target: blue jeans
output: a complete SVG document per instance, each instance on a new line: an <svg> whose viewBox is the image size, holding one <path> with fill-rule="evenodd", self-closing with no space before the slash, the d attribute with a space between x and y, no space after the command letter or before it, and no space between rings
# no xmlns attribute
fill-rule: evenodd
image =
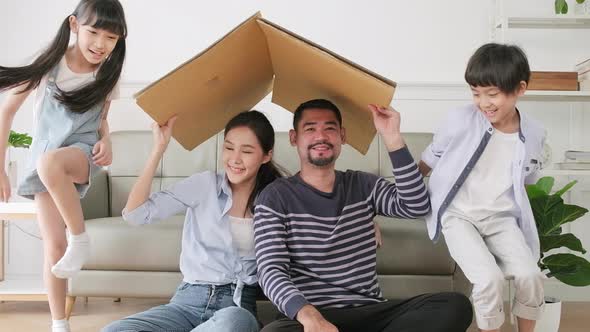
<svg viewBox="0 0 590 332"><path fill-rule="evenodd" d="M233 295L235 288L234 284L214 286L200 284L196 285L183 282L179 286L174 296L168 304L155 307L144 312L139 313L114 322L103 328L101 332L165 332L202 332L206 331L225 332L235 331L244 332L259 332L259 327L256 317L256 299L257 287L245 286L243 290L241 304L242 308L236 306L233 302Z"/></svg>

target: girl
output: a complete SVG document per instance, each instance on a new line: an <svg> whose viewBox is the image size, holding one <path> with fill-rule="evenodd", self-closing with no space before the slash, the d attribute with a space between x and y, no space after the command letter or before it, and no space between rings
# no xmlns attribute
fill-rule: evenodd
<svg viewBox="0 0 590 332"><path fill-rule="evenodd" d="M241 112L227 123L225 128L222 158L225 174L216 174L210 171L195 174L173 185L170 189L154 193L149 196L152 179L169 141L176 117L171 118L164 126L153 125L154 146L151 156L130 194L122 216L131 224L147 224L170 217L184 211L185 217L180 264L183 280L169 304L156 307L112 323L104 328L102 332L129 331L238 331L242 332L257 331L256 310L257 281L252 218L254 199L266 186L281 175L271 159L274 145L274 130L267 118L260 111Z"/></svg>
<svg viewBox="0 0 590 332"><path fill-rule="evenodd" d="M40 231L44 240L44 275L53 323L53 331L70 331L64 313L65 305L66 280L80 270L89 254L89 240L84 227L80 198L84 196L90 185L92 177L101 166L109 165L111 161L111 147L107 117L110 101L119 94L116 85L120 77L125 55L125 40L127 31L123 8L117 0L82 0L73 13L64 20L52 44L30 65L12 68L0 67L0 91L10 90L0 109L0 164L4 165L6 142L14 115L32 90L38 88L35 111L35 123L30 162L26 174L18 189L18 194L35 200L38 210ZM10 186L5 170L0 171L0 200L7 201L11 194ZM75 43L69 47L70 31L76 35ZM69 232L69 244L64 231L64 223Z"/></svg>

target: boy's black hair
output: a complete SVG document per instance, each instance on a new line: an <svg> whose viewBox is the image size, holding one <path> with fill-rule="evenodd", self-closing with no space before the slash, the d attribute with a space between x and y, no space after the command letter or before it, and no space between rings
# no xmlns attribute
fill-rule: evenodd
<svg viewBox="0 0 590 332"><path fill-rule="evenodd" d="M530 69L527 58L523 50L519 46L493 43L489 43L480 47L471 57L468 63L465 73L465 80L470 86L477 87L497 86L503 93L511 93L516 92L521 81L525 81L528 84L530 77Z"/></svg>
<svg viewBox="0 0 590 332"><path fill-rule="evenodd" d="M304 111L307 109L324 109L332 111L335 115L337 119L339 126L342 127L342 118L341 113L337 106L331 102L327 100L323 99L314 99L305 102L299 105L294 113L293 122L293 128L297 131L297 126L300 121Z"/></svg>

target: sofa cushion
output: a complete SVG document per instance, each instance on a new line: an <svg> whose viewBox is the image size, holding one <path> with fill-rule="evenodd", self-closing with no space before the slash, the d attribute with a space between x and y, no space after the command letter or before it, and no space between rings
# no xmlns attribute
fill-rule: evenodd
<svg viewBox="0 0 590 332"><path fill-rule="evenodd" d="M119 297L140 298L163 298L170 299L182 280L182 274L179 272L162 272L152 271L146 272L105 270L101 271L97 270L81 270L68 284L68 295L73 296Z"/></svg>
<svg viewBox="0 0 590 332"><path fill-rule="evenodd" d="M105 169L101 169L92 179L92 184L85 196L81 201L84 217L86 219L102 218L111 216L109 208L110 204L109 199L109 194L108 173Z"/></svg>
<svg viewBox="0 0 590 332"><path fill-rule="evenodd" d="M110 179L110 192L111 202L110 206L111 212L110 216L115 217L122 215L122 211L125 206L131 190L133 186L136 182L138 178L136 177L127 177L123 176L117 177L112 176ZM159 191L162 187L162 178L154 178L152 182L151 192Z"/></svg>
<svg viewBox="0 0 590 332"><path fill-rule="evenodd" d="M407 299L421 294L439 292L447 292L454 289L454 281L452 275L441 276L429 275L379 275L378 278L380 287L384 298L391 300L396 300Z"/></svg>
<svg viewBox="0 0 590 332"><path fill-rule="evenodd" d="M116 131L111 134L113 157L112 163L109 167L109 176L139 176L144 167L147 160L150 155L152 148L152 142L151 131ZM161 176L161 162L155 173L157 177Z"/></svg>
<svg viewBox="0 0 590 332"><path fill-rule="evenodd" d="M424 150L431 142L433 137L433 133L402 133L403 138L411 154L416 162L417 164L421 159L421 155ZM392 166L386 149L383 145L379 147L380 158L379 173L375 173L383 176L388 177L392 176Z"/></svg>
<svg viewBox="0 0 590 332"><path fill-rule="evenodd" d="M200 144L197 148L190 151L185 150L176 140L172 138L167 149L163 156L162 165L162 177L187 177L192 175L197 172L208 171L216 171L217 149L217 135Z"/></svg>
<svg viewBox="0 0 590 332"><path fill-rule="evenodd" d="M374 219L380 225L382 235L383 243L382 247L377 250L377 271L379 275L452 275L455 271L455 264L449 255L445 244L442 240L435 244L429 239L424 219L414 220L386 218L379 216Z"/></svg>
<svg viewBox="0 0 590 332"><path fill-rule="evenodd" d="M84 265L83 270L106 270L178 272L181 244L183 217L176 216L151 225L133 226L129 225L120 217L116 217L87 220L85 225L91 240L91 259Z"/></svg>

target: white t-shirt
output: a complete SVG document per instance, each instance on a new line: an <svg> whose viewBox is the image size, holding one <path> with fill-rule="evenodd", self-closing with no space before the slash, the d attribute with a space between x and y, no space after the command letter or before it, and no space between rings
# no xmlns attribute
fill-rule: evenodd
<svg viewBox="0 0 590 332"><path fill-rule="evenodd" d="M518 209L514 198L512 171L516 153L516 146L519 133L507 134L495 129L484 151L448 208L454 212L475 220L480 220L501 212L515 213Z"/></svg>
<svg viewBox="0 0 590 332"><path fill-rule="evenodd" d="M63 56L58 65L59 67L56 82L57 86L62 90L68 92L90 83L95 80L95 75L98 71L86 73L75 73L68 67L65 56ZM40 110L46 91L48 75L45 75L42 79L36 93L35 106L35 114L37 115ZM111 92L107 97L108 101L120 98L120 94L119 81L117 83Z"/></svg>
<svg viewBox="0 0 590 332"><path fill-rule="evenodd" d="M232 234L233 242L237 249L240 257L249 256L253 254L254 248L254 239L253 218L243 218L235 217L230 215L229 217L231 233Z"/></svg>

